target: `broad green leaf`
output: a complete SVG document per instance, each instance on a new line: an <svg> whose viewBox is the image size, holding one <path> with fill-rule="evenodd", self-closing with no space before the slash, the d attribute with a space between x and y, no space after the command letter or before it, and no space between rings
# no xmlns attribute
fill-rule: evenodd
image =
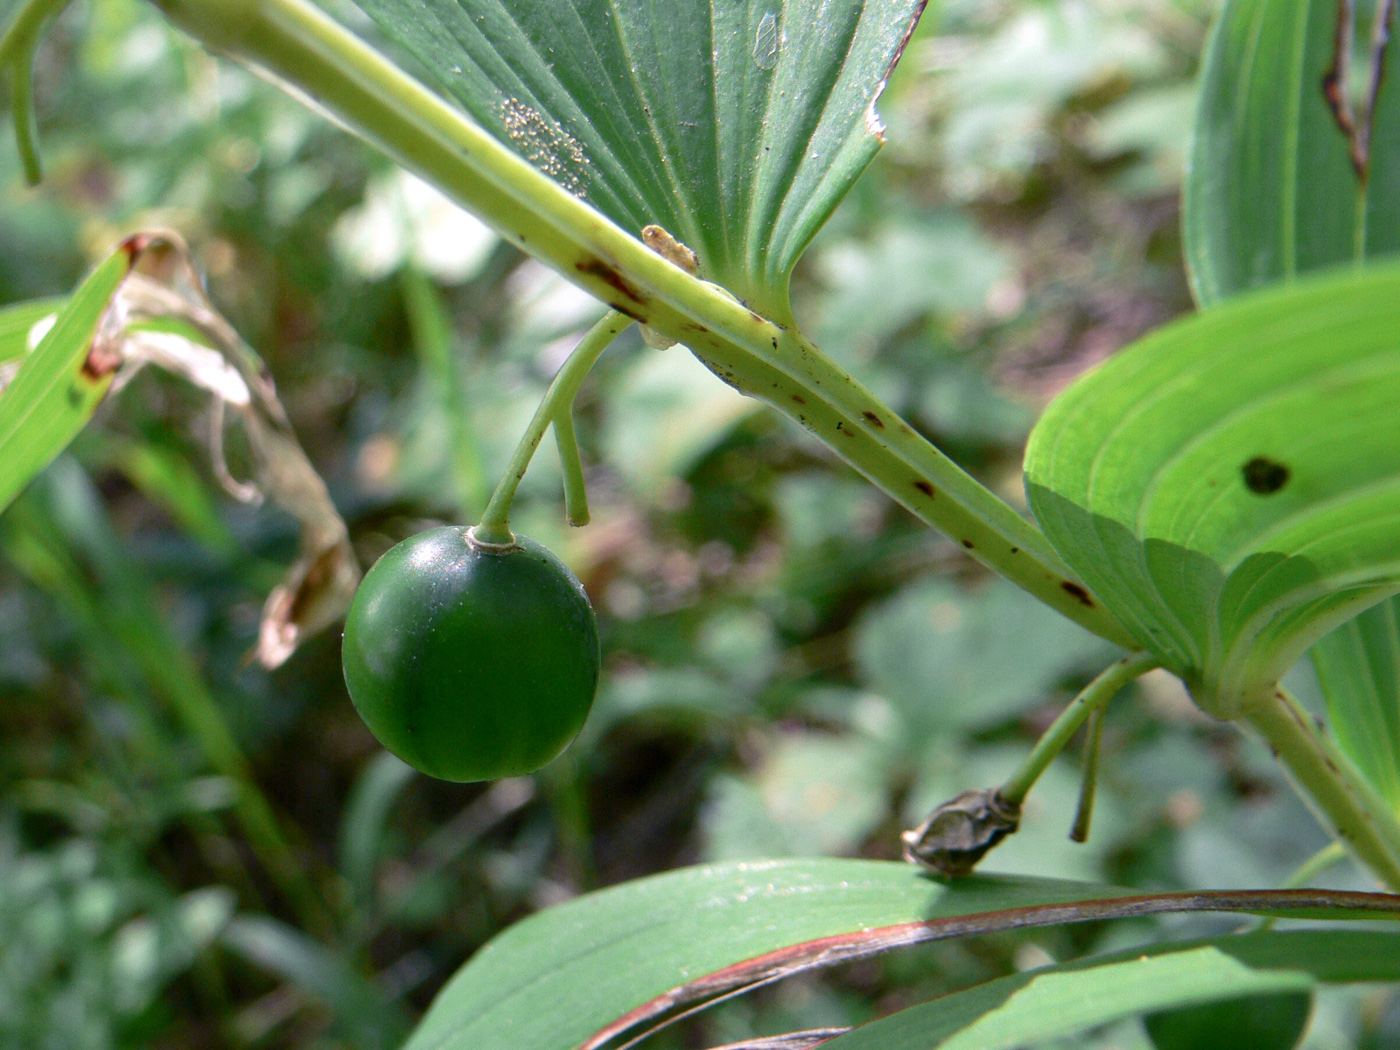
<svg viewBox="0 0 1400 1050"><path fill-rule="evenodd" d="M1400 980L1400 934L1339 929L1251 933L1190 942L1161 944L1013 975L933 1000L872 1023L821 1045L828 1050L1011 1050L1070 1035L1150 1011L1257 996L1307 992L1317 982L1367 982ZM1233 1045L1267 1050L1268 1044L1242 1042Z"/></svg>
<svg viewBox="0 0 1400 1050"><path fill-rule="evenodd" d="M656 223L698 253L701 273L780 321L788 320L787 285L798 256L874 154L883 134L873 105L926 0L864 0L836 5L819 0L373 0L357 0L389 36L408 49L456 102L503 142L634 235Z"/></svg>
<svg viewBox="0 0 1400 1050"><path fill-rule="evenodd" d="M1026 458L1028 494L1036 516L1059 553L1146 648L1186 682L1199 704L1223 718L1266 693L1308 647L1342 621L1400 589L1400 447L1393 439L1394 407L1400 397L1400 268L1393 265L1318 277L1238 298L1153 333L1079 380L1052 403L1033 431Z"/></svg>
<svg viewBox="0 0 1400 1050"><path fill-rule="evenodd" d="M1391 254L1400 249L1400 101L1395 94L1395 62L1387 62L1374 115L1367 177L1362 180L1349 155L1349 144L1323 94L1323 78L1334 66L1337 20L1344 11L1334 0L1229 0L1220 13L1205 55L1191 169L1185 188L1185 247L1197 296L1203 306L1259 284L1288 280L1313 269ZM1332 734L1370 781L1400 813L1400 682L1397 652L1400 599L1390 599L1373 607L1317 644L1311 654L1323 686ZM1360 55L1352 64L1352 77L1363 84L1371 71ZM1366 42L1371 4L1360 4L1364 15L1353 36Z"/></svg>
<svg viewBox="0 0 1400 1050"><path fill-rule="evenodd" d="M59 312L54 325L34 349L22 359L13 379L0 395L0 511L7 507L28 482L65 448L87 423L112 382L111 369L89 367L89 353L99 324L119 284L129 271L133 257L125 248L114 252L85 280ZM19 324L0 326L0 338L6 329L18 333ZM6 319L26 320L22 313L6 314Z"/></svg>
<svg viewBox="0 0 1400 1050"><path fill-rule="evenodd" d="M1374 117L1368 179L1360 179L1349 156L1349 144L1324 96L1323 78L1332 69L1339 5L1335 0L1226 0L1211 36L1204 57L1190 171L1185 186L1185 246L1196 297L1205 306L1236 293L1344 262L1396 252L1400 244L1400 104L1393 85L1382 84ZM1364 53L1352 62L1353 89L1362 88L1370 73ZM1355 35L1359 45L1369 41L1369 17L1362 17ZM1394 80L1395 62L1389 62L1387 79ZM1368 13L1372 4L1355 5Z"/></svg>
<svg viewBox="0 0 1400 1050"><path fill-rule="evenodd" d="M1051 880L975 877L949 884L931 880L910 864L860 860L806 859L708 865L675 871L596 892L536 914L508 929L475 955L445 986L405 1050L571 1050L624 1017L637 1024L667 1009L773 976L933 938L1147 911L1256 908L1262 897L1200 895L1140 897L1116 888ZM1361 913L1336 909L1337 899L1304 901L1300 896L1267 896L1288 908L1278 914L1357 918ZM1381 895L1354 895L1354 906L1380 910L1391 900Z"/></svg>
<svg viewBox="0 0 1400 1050"><path fill-rule="evenodd" d="M31 331L36 323L49 316L57 314L64 304L64 299L53 298L17 303L0 308L0 365L19 359L28 352Z"/></svg>
<svg viewBox="0 0 1400 1050"><path fill-rule="evenodd" d="M936 917L1083 898L1089 888L1064 882L1016 882L978 877L948 886L931 880L909 864L850 860L796 860L720 864L679 870L594 893L536 914L512 927L481 950L444 988L405 1050L563 1050L574 1047L615 1018L689 980L790 944L857 929L889 926Z"/></svg>

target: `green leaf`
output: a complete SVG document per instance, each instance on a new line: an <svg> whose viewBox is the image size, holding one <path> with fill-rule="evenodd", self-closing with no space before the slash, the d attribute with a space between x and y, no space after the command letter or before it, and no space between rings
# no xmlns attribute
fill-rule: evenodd
<svg viewBox="0 0 1400 1050"><path fill-rule="evenodd" d="M1394 253L1400 245L1400 96L1383 82L1375 111L1368 179L1361 180L1350 159L1348 141L1324 97L1323 80L1332 67L1339 5L1335 0L1227 0L1210 37L1204 57L1190 171L1185 186L1184 245L1197 298L1205 306L1242 291L1348 261ZM1357 87L1370 76L1366 57L1358 54L1351 71ZM1355 33L1360 42L1370 37L1365 19ZM1395 62L1390 62L1386 75L1393 81Z"/></svg>
<svg viewBox="0 0 1400 1050"><path fill-rule="evenodd" d="M405 1050L560 1050L577 1047L627 1015L630 1027L675 1007L765 979L926 940L1002 929L1171 910L1255 910L1263 906L1278 914L1357 918L1359 907L1378 917L1393 899L1376 894L1320 895L1314 893L1132 896L1133 891L1062 881L979 876L948 884L932 880L911 864L862 860L806 859L709 865L679 870L593 893L536 914L505 931L474 956L445 986Z"/></svg>
<svg viewBox="0 0 1400 1050"><path fill-rule="evenodd" d="M685 869L612 887L536 914L512 927L485 947L445 986L405 1050L556 1050L577 1045L615 1018L690 979L794 943L863 928L890 926L934 917L1082 898L1087 888L1072 883L971 879L949 886L931 880L910 864L868 861L804 860L719 864Z"/></svg>
<svg viewBox="0 0 1400 1050"><path fill-rule="evenodd" d="M1008 1050L1073 1034L1149 1011L1263 995L1307 993L1317 981L1340 982L1392 981L1400 978L1400 935L1389 933L1337 929L1255 933L1151 946L1018 974L947 995L864 1026L822 1045L828 1050ZM1265 1050L1273 1044L1240 1041L1232 1045Z"/></svg>
<svg viewBox="0 0 1400 1050"><path fill-rule="evenodd" d="M35 324L46 317L56 314L63 306L65 300L57 297L13 304L0 308L0 365L21 358L28 352L30 332Z"/></svg>
<svg viewBox="0 0 1400 1050"><path fill-rule="evenodd" d="M523 0L357 0L387 34L407 48L456 102L499 139L634 235L656 223L698 253L702 273L779 321L788 320L787 284L795 261L879 147L882 132L873 104L927 0L868 0L840 5L810 0Z"/></svg>
<svg viewBox="0 0 1400 1050"><path fill-rule="evenodd" d="M1198 703L1219 717L1234 717L1246 703L1261 699L1307 648L1337 624L1396 591L1400 581L1400 448L1391 437L1394 408L1400 388L1400 268L1389 266L1318 277L1238 298L1145 337L1075 383L1052 403L1032 433L1026 459L1028 494L1036 515L1056 549L1136 638L1187 683Z"/></svg>
<svg viewBox="0 0 1400 1050"><path fill-rule="evenodd" d="M31 353L24 356L12 381L0 395L0 511L7 507L30 480L60 453L87 423L112 382L111 370L89 368L89 354L97 328L117 287L130 270L132 255L124 247L111 254L82 284L58 313L55 323ZM17 339L23 320L36 321L21 311L8 314L0 325L0 340L7 330Z"/></svg>
<svg viewBox="0 0 1400 1050"><path fill-rule="evenodd" d="M1367 179L1361 179L1348 153L1348 142L1322 92L1323 78L1333 66L1339 6L1331 0L1228 0L1206 47L1190 174L1185 184L1185 247L1198 300L1204 305L1260 284L1290 280L1312 269L1395 253L1400 244L1400 104L1392 84L1396 63L1387 62L1374 115ZM1389 599L1364 612L1314 647L1311 654L1326 697L1331 732L1371 783L1400 813L1400 668L1396 652L1400 599ZM1363 80L1371 73L1365 61L1353 61L1352 76ZM1368 39L1364 23L1354 33L1359 41Z"/></svg>

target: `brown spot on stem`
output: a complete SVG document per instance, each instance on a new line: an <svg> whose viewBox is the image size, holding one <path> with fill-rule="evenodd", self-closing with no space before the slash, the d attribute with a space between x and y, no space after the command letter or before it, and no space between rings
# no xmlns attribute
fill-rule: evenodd
<svg viewBox="0 0 1400 1050"><path fill-rule="evenodd" d="M975 544L969 540L965 539L960 542L965 548L970 550L975 549Z"/></svg>
<svg viewBox="0 0 1400 1050"><path fill-rule="evenodd" d="M862 413L863 417L874 426L877 428L883 429L885 425L882 419L876 413L867 410Z"/></svg>
<svg viewBox="0 0 1400 1050"><path fill-rule="evenodd" d="M1094 607L1095 603L1093 599L1085 588L1079 584L1072 581L1062 581L1060 585L1063 590L1072 596L1082 604L1087 607Z"/></svg>
<svg viewBox="0 0 1400 1050"><path fill-rule="evenodd" d="M798 404L804 405L807 403L805 398L798 394L793 394L791 397L792 401Z"/></svg>
<svg viewBox="0 0 1400 1050"><path fill-rule="evenodd" d="M576 262L575 268L579 273L596 278L623 295L633 302L639 304L644 301L642 295L612 266L594 256L589 256ZM634 316L628 311L614 303L610 303L615 308Z"/></svg>
<svg viewBox="0 0 1400 1050"><path fill-rule="evenodd" d="M936 490L932 484L925 480L917 479L913 483L915 488L929 497L934 498L936 494Z"/></svg>

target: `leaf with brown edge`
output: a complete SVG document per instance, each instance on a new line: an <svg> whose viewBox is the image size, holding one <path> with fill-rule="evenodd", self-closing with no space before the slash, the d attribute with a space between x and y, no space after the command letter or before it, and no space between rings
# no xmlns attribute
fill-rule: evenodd
<svg viewBox="0 0 1400 1050"><path fill-rule="evenodd" d="M446 984L405 1050L599 1050L672 1015L724 995L816 967L827 966L930 940L1032 926L1178 911L1215 910L1328 917L1400 916L1400 897L1291 891L1279 893L1142 895L1113 887L1034 879L976 876L951 884L935 881L910 864L861 860L803 859L710 865L679 870L593 893L531 916L490 942Z"/></svg>

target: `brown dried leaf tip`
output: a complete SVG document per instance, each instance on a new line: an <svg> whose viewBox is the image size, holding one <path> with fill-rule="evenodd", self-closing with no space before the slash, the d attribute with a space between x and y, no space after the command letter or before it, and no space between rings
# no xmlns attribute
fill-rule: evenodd
<svg viewBox="0 0 1400 1050"><path fill-rule="evenodd" d="M918 864L941 877L956 878L970 874L985 853L1018 828L1021 814L1020 807L1007 802L995 789L971 789L963 792L936 808L919 827L902 833L905 860Z"/></svg>

